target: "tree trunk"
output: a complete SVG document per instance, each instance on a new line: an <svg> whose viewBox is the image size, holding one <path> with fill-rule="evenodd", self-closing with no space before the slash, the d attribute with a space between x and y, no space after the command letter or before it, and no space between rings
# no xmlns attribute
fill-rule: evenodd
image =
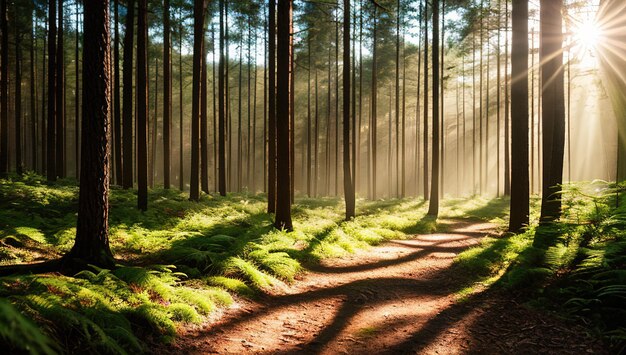
<svg viewBox="0 0 626 355"><path fill-rule="evenodd" d="M37 21L34 16L34 7L32 13L34 22L31 31L30 56L30 106L31 150L31 169L36 172L38 172L37 164L38 160L37 148L38 144L38 129L37 124L38 120L37 103L37 73L35 60L36 58L36 53L35 30L37 26Z"/></svg>
<svg viewBox="0 0 626 355"><path fill-rule="evenodd" d="M307 139L306 137L307 145L306 172L307 188L307 195L309 198L312 197L311 192L311 166L312 162L311 141L311 128L312 130L311 121L312 117L311 116L311 73L312 69L311 62L311 35L309 32L307 40L307 52L308 66L307 89Z"/></svg>
<svg viewBox="0 0 626 355"><path fill-rule="evenodd" d="M430 202L428 215L437 218L439 210L439 165L440 161L439 124L439 87L440 83L439 60L439 0L433 0L432 4L433 8L432 25L433 29L432 50L433 84L433 98L432 119L433 123L432 156L432 184L430 194Z"/></svg>
<svg viewBox="0 0 626 355"><path fill-rule="evenodd" d="M165 189L169 189L171 184L171 134L172 124L171 120L172 114L172 86L171 81L172 77L171 72L172 65L171 60L171 36L170 13L170 0L164 0L163 9L163 38L164 42L163 46L163 87L164 91L163 96L163 151L163 181Z"/></svg>
<svg viewBox="0 0 626 355"><path fill-rule="evenodd" d="M334 196L339 196L339 81L339 49L340 45L339 34L339 10L336 11L335 28L335 99L335 108L334 117L335 127L334 131L335 135L335 142L334 146L335 150L335 165L334 169L335 174L334 189Z"/></svg>
<svg viewBox="0 0 626 355"><path fill-rule="evenodd" d="M476 41L475 34L473 31L472 36L472 194L476 196L477 190L477 168L477 162L476 155L477 151L476 142L476 115L477 111L476 94Z"/></svg>
<svg viewBox="0 0 626 355"><path fill-rule="evenodd" d="M290 85L290 70L292 58L291 42L292 22L292 0L278 0L277 23L277 67L276 106L277 110L276 116L277 170L276 213L274 226L279 229L289 230L293 229L291 217L291 191L290 126L290 93L292 89Z"/></svg>
<svg viewBox="0 0 626 355"><path fill-rule="evenodd" d="M15 55L15 138L16 168L16 173L20 175L23 173L23 157L22 134L22 95L21 91L22 81L22 60L21 37L16 26L15 46L16 50Z"/></svg>
<svg viewBox="0 0 626 355"><path fill-rule="evenodd" d="M77 0L76 5L75 21L76 25L75 52L75 88L74 101L75 107L74 116L75 120L74 125L74 135L75 139L74 144L75 177L79 180L80 174L80 105L79 84L80 76L79 65L80 61L79 52L80 37L79 30L79 5ZM115 8L115 35L116 39L115 70L115 101L114 118L118 120L117 127L121 126L120 99L120 95L119 90L120 86L119 77L119 45L118 40L119 30L118 7L119 5L116 1ZM116 134L116 141L120 146L115 149L120 158L115 167L121 172L122 167L121 164L122 160L121 155L121 133L118 128L118 134ZM122 185L122 175L118 173L116 184Z"/></svg>
<svg viewBox="0 0 626 355"><path fill-rule="evenodd" d="M402 55L403 53L402 61L402 72L403 70L402 79L402 106L401 129L401 156L400 160L401 162L400 197L404 198L406 194L406 126L406 65L407 61L405 47L405 40L403 37L402 44Z"/></svg>
<svg viewBox="0 0 626 355"><path fill-rule="evenodd" d="M47 45L47 36L43 36L42 70L42 84L41 107L41 119L40 123L41 139L41 170L42 174L47 172L47 118L46 114L48 106L47 97L48 93L46 89L46 85L44 83L48 78L46 61ZM44 20L45 31L48 32L48 24Z"/></svg>
<svg viewBox="0 0 626 355"><path fill-rule="evenodd" d="M250 187L251 153L251 121L252 117L251 104L252 95L251 88L251 39L252 36L251 31L251 22L249 22L248 27L247 50L247 129L246 146L247 150L246 155L246 187L248 191L250 191Z"/></svg>
<svg viewBox="0 0 626 355"><path fill-rule="evenodd" d="M268 213L272 213L276 212L276 204L277 196L276 192L277 184L277 171L276 162L277 157L276 146L276 134L277 130L276 115L276 102L277 98L276 93L276 6L276 0L269 0L268 49L269 54L268 73L268 165Z"/></svg>
<svg viewBox="0 0 626 355"><path fill-rule="evenodd" d="M351 31L350 24L351 20L350 7L350 0L344 0L343 59L344 66L343 77L343 163L344 195L346 207L346 220L349 220L355 216L355 194L350 163L351 159L350 154L350 130L351 108L350 104L351 82L351 59L350 42Z"/></svg>
<svg viewBox="0 0 626 355"><path fill-rule="evenodd" d="M483 93L483 59L484 37L484 17L483 13L484 9L484 0L481 0L480 5L480 22L479 37L480 35L479 44L479 84L479 118L478 116L479 124L479 169L478 190L481 195L484 193L484 188L483 184L484 178L483 174L484 160L484 154L483 154L485 146L483 142L483 114L484 110Z"/></svg>
<svg viewBox="0 0 626 355"><path fill-rule="evenodd" d="M199 201L200 197L199 170L200 166L200 140L201 102L202 89L201 85L202 77L202 67L204 48L203 50L204 34L204 15L206 7L206 0L194 2L194 21L193 46L194 52L193 56L192 103L191 128L191 156L190 201Z"/></svg>
<svg viewBox="0 0 626 355"><path fill-rule="evenodd" d="M374 23L373 28L373 44L372 67L371 99L370 108L371 106L371 121L370 125L371 141L372 169L371 173L372 177L372 192L371 199L375 200L376 198L377 183L376 179L377 175L377 104L377 45L378 47L377 38L377 6L375 3L374 8L373 19Z"/></svg>
<svg viewBox="0 0 626 355"><path fill-rule="evenodd" d="M184 152L184 111L183 98L184 100L183 89L183 68L182 64L183 58L182 52L183 32L182 20L183 16L181 11L180 18L181 21L179 25L179 174L178 178L179 182L179 191L185 191L184 166L185 157Z"/></svg>
<svg viewBox="0 0 626 355"><path fill-rule="evenodd" d="M510 136L510 113L509 90L509 35L508 37L509 29L509 23L508 16L509 2L505 0L505 27L506 31L505 36L505 91L504 105L505 107L504 118L504 153L505 157L504 162L504 196L511 196L511 160L510 151L511 147ZM530 128L532 132L533 128L531 124Z"/></svg>
<svg viewBox="0 0 626 355"><path fill-rule="evenodd" d="M363 58L362 54L363 44L363 15L361 10L363 9L363 0L361 0L359 4L359 14L360 12L359 21L359 105L358 113L359 119L357 141L355 141L358 151L353 158L356 160L357 164L355 167L354 176L354 185L355 190L358 182L357 177L361 175L357 173L357 169L360 173L361 153L361 130L363 118ZM369 171L365 174L369 177ZM356 126L354 130L357 130Z"/></svg>
<svg viewBox="0 0 626 355"><path fill-rule="evenodd" d="M320 165L319 162L319 98L318 91L319 83L318 76L317 63L314 63L315 71L315 81L314 86L315 94L315 107L314 120L315 124L314 135L314 150L315 170L313 179L313 196L318 197L318 182Z"/></svg>
<svg viewBox="0 0 626 355"><path fill-rule="evenodd" d="M255 55L253 63L254 70L253 101L253 107L252 130L252 143L251 141L252 149L252 156L249 155L249 159L253 160L252 161L251 176L251 187L250 191L254 194L257 192L256 187L256 174L257 152L256 148L257 122L257 96L258 92L257 88L258 82L258 68ZM255 41L254 48L254 53L257 53L257 31L255 27L254 34Z"/></svg>
<svg viewBox="0 0 626 355"><path fill-rule="evenodd" d="M0 178L5 178L8 174L9 169L8 158L8 98L8 54L9 50L8 45L8 12L6 0L0 0L0 30L2 34L0 45L1 45L0 52ZM53 4L54 0L50 0L50 7L54 9ZM55 180L49 176L49 180Z"/></svg>
<svg viewBox="0 0 626 355"><path fill-rule="evenodd" d="M243 66L243 34L240 39L239 48L239 63L238 86L238 99L237 101L238 105L237 134L237 170L236 179L237 183L236 187L238 192L240 192L242 187L242 182L243 168L242 161L243 157L242 152L243 147L242 126L242 118L243 114L242 109L242 88Z"/></svg>
<svg viewBox="0 0 626 355"><path fill-rule="evenodd" d="M114 23L115 27L114 54L114 75L115 79L113 91L114 91L113 108L114 143L114 155L116 178L115 183L121 186L123 183L123 168L122 143L121 110L120 81L119 50L120 46L119 42L119 0L114 0ZM78 114L75 115L78 122ZM78 100L78 96L76 96L76 100Z"/></svg>
<svg viewBox="0 0 626 355"><path fill-rule="evenodd" d="M415 123L415 155L414 153L415 167L414 171L415 177L416 196L419 196L420 159L420 128L421 110L420 112L421 87L420 78L422 78L421 72L422 64L422 42L421 37L423 32L422 19L424 16L424 6L421 0L420 0L419 7L419 15L418 20L419 26L417 58L418 62L417 61L416 96ZM426 196L426 191L424 191L424 196ZM425 173L423 178L426 179Z"/></svg>
<svg viewBox="0 0 626 355"><path fill-rule="evenodd" d="M124 189L131 189L133 186L133 173L134 167L133 152L134 148L133 143L133 114L134 110L133 103L133 52L134 32L135 0L128 0L125 25L123 60L123 102L122 121L123 155L122 159L123 181L122 185Z"/></svg>
<svg viewBox="0 0 626 355"><path fill-rule="evenodd" d="M501 159L501 141L500 137L501 129L501 47L500 49L501 43L500 39L501 37L501 26L502 28L501 15L502 8L501 5L501 0L498 0L497 4L498 8L497 13L497 34L496 57L496 72L497 70L496 79L496 142L497 140L496 149L496 174L497 188L496 186L497 197L501 196L500 195Z"/></svg>
<svg viewBox="0 0 626 355"><path fill-rule="evenodd" d="M564 80L562 42L563 44L562 23L562 16L561 12L563 5L563 0L542 0L540 14L541 36L542 85L543 141L544 150L543 155L543 185L541 215L541 222L546 223L553 222L561 217L561 202L558 193L562 184L564 149L565 131ZM535 245L543 247L554 242L535 239Z"/></svg>
<svg viewBox="0 0 626 355"><path fill-rule="evenodd" d="M147 211L148 193L148 183L147 179L148 169L147 143L148 127L147 121L148 111L148 93L147 82L148 78L147 55L147 38L148 34L147 27L147 0L139 0L137 28L137 50L136 73L137 107L136 132L137 154L137 175L138 197L138 208L143 211Z"/></svg>
<svg viewBox="0 0 626 355"><path fill-rule="evenodd" d="M58 177L63 178L66 176L65 142L66 141L65 132L65 82L64 37L64 21L63 0L59 0L58 7L58 26L57 37L58 35L56 54L57 58L55 63L56 65L56 111L57 115L56 124L56 171Z"/></svg>
<svg viewBox="0 0 626 355"><path fill-rule="evenodd" d="M47 181L56 181L57 177L57 156L56 151L57 145L56 141L57 101L57 82L56 77L57 73L56 68L57 52L56 43L57 30L56 23L56 0L49 0L48 17L49 24L48 37L48 101L47 140ZM2 100L6 100L7 95L7 91L4 86L7 81L3 81L0 91L2 96ZM8 161L2 161L3 157L0 158L0 172L7 171L5 167ZM9 111L7 105L2 104L2 118L3 122L8 122L5 118L5 110ZM2 78L7 78L6 71L6 65L3 65L2 71ZM7 153L7 147L4 147L2 156ZM7 36L3 36L3 41L6 41ZM2 146L6 143L2 138ZM4 59L2 63L8 63ZM2 18L6 17L6 12ZM7 127L4 123L2 127ZM2 55L5 55L3 51Z"/></svg>
<svg viewBox="0 0 626 355"><path fill-rule="evenodd" d="M85 266L91 264L110 269L114 267L114 260L109 246L108 231L108 220L110 145L109 137L110 91L110 52L109 29L109 1L84 1L85 37L83 53L84 64L83 75L83 127L82 154L78 217L75 244L64 260L71 264L77 261Z"/></svg>
<svg viewBox="0 0 626 355"><path fill-rule="evenodd" d="M219 0L220 21L219 28L220 32L219 39L220 55L218 73L218 112L219 116L218 123L218 133L219 149L218 153L219 157L219 165L218 169L219 177L218 181L219 192L221 196L226 196L226 179L225 144L225 123L226 118L225 105L225 56L224 19L224 15L225 9L224 0Z"/></svg>
<svg viewBox="0 0 626 355"><path fill-rule="evenodd" d="M156 159L157 141L158 105L158 88L159 78L158 61L158 57L155 57L154 64L154 75L155 79L154 86L154 113L152 121L148 117L148 125L152 124L152 140L149 139L150 150L149 151L149 176L148 180L150 189L154 188L154 182L156 178Z"/></svg>
<svg viewBox="0 0 626 355"><path fill-rule="evenodd" d="M513 0L512 17L512 77L516 79L512 81L511 94L512 128L512 161L511 202L509 231L515 233L519 232L529 224L529 183L528 122L529 118L528 109L528 2L524 0Z"/></svg>
<svg viewBox="0 0 626 355"><path fill-rule="evenodd" d="M207 82L208 78L206 58L208 53L207 48L207 43L203 27L202 37L203 45L201 69L200 108L201 112L200 133L201 177L201 190L208 195L209 192L208 161L208 84Z"/></svg>
<svg viewBox="0 0 626 355"><path fill-rule="evenodd" d="M215 39L215 29L212 23L211 32L213 46L212 57L212 85L213 107L212 127L213 133L213 173L214 187L215 191L218 191L218 178L217 180L218 172L218 160L217 129L217 117L218 113L217 106L217 89L216 81L217 77L216 72L216 67L215 63L217 63L216 56L216 51L217 47Z"/></svg>
<svg viewBox="0 0 626 355"><path fill-rule="evenodd" d="M397 0L396 36L395 52L395 133L396 139L395 150L396 178L396 197L399 197L401 188L400 185L400 123L400 33L401 11L401 1Z"/></svg>
<svg viewBox="0 0 626 355"><path fill-rule="evenodd" d="M428 75L429 71L428 64L429 66L428 53L428 1L425 1L424 8L424 16L423 14L424 22L424 67L424 109L423 146L424 153L423 154L423 185L424 199L429 200L429 148L428 150L429 136L428 114L429 106L429 94ZM436 105L437 101L433 101L433 105Z"/></svg>
<svg viewBox="0 0 626 355"><path fill-rule="evenodd" d="M534 26L531 30L531 42L532 46L530 49L531 53L530 72L531 82L530 91L530 107L531 111L530 116L530 194L534 194L536 190L535 189L535 154L536 150L535 141L535 69L535 50L534 45L535 39Z"/></svg>
<svg viewBox="0 0 626 355"><path fill-rule="evenodd" d="M327 112L325 146L325 193L327 196L330 195L330 175L331 167L330 163L331 155L330 157L331 144L330 146L331 138L331 122L332 92L332 48L330 45L328 48L328 74L327 81L328 85L327 100Z"/></svg>

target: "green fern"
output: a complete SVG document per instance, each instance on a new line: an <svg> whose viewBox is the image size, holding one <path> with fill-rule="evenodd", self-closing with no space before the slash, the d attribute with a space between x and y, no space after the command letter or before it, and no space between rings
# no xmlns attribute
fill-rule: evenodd
<svg viewBox="0 0 626 355"><path fill-rule="evenodd" d="M58 344L53 341L49 336L41 332L33 322L25 317L10 303L0 299L0 337L4 343L8 345L9 349L3 349L11 353L11 349L18 350L33 355L43 354L47 355L51 354L55 354L60 351Z"/></svg>

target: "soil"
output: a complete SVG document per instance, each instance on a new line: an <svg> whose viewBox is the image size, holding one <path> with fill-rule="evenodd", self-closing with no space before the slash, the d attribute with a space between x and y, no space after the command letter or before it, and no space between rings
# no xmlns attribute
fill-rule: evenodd
<svg viewBox="0 0 626 355"><path fill-rule="evenodd" d="M235 306L225 310L208 324L194 329L183 329L180 338L166 348L155 349L156 353L212 354L270 353L275 354L303 353L308 354L381 354L390 353L451 354L479 353L510 354L562 354L607 353L601 342L589 335L584 327L558 318L547 312L529 308L507 293L487 291L479 292L462 299L456 293L467 284L466 277L452 267L455 256L466 248L476 245L484 235L495 234L493 224L456 221L448 227L449 232L415 236L409 240L394 241L362 251L345 258L328 260L310 268L292 285L278 287L256 300L238 299Z"/></svg>

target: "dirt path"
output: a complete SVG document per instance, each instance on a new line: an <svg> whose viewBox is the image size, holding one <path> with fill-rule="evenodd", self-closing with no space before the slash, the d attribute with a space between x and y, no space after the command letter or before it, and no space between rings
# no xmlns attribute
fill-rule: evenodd
<svg viewBox="0 0 626 355"><path fill-rule="evenodd" d="M179 340L167 350L171 353L199 354L214 353L303 353L310 354L417 353L440 354L481 353L561 353L566 354L603 353L601 344L586 337L583 329L521 306L504 295L491 294L474 296L468 301L460 302L454 294L463 280L450 267L455 256L464 249L477 244L482 237L493 232L493 225L458 223L452 225L449 233L416 236L413 240L393 241L346 258L326 261L305 274L294 284L256 301L239 300L236 306L227 310L213 323L200 329L186 331Z"/></svg>

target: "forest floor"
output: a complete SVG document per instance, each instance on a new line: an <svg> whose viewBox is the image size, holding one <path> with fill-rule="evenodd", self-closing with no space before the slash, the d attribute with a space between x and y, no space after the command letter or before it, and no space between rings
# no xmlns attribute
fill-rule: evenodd
<svg viewBox="0 0 626 355"><path fill-rule="evenodd" d="M588 335L586 328L547 312L527 307L511 293L475 287L469 295L460 292L467 284L467 276L453 267L454 258L465 249L478 245L483 237L496 235L495 224L454 219L443 222L448 224L445 233L416 235L408 240L395 240L345 257L326 259L319 263L306 266L307 271L300 274L294 283L277 287L254 300L239 297L233 306L215 314L208 324L183 329L174 343L165 348L161 345L153 351L160 353L311 353L330 354L383 353L418 353L441 354L476 353L528 354L543 353L557 354L607 353L601 341Z"/></svg>

